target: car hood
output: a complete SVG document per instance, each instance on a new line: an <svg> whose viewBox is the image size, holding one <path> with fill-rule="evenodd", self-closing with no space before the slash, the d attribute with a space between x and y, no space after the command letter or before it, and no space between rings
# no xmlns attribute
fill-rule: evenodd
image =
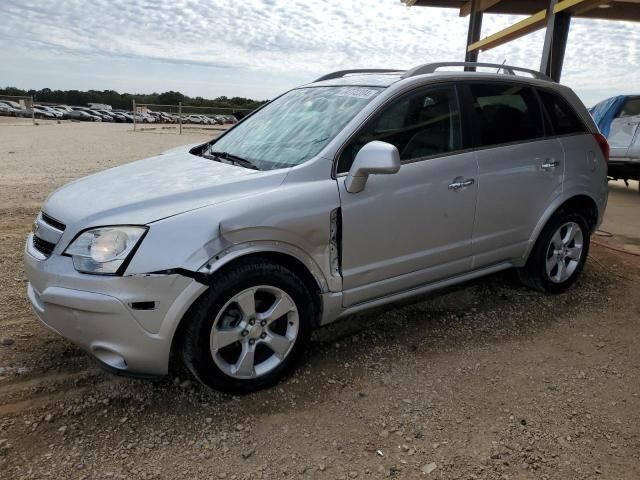
<svg viewBox="0 0 640 480"><path fill-rule="evenodd" d="M194 209L254 194L262 190L274 188L281 184L288 170L258 171L221 163L188 153L185 148L103 171L72 182L53 192L45 202L43 209L48 215L70 226L75 225L76 229L102 225L127 224L145 224Z"/></svg>

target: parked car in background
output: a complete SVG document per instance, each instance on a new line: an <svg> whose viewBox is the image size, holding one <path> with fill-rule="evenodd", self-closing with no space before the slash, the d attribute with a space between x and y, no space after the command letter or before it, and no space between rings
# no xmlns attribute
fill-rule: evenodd
<svg viewBox="0 0 640 480"><path fill-rule="evenodd" d="M126 122L126 121L125 117L120 114L119 113L112 110L94 110L97 112L102 115L108 116L111 120L111 121L121 123Z"/></svg>
<svg viewBox="0 0 640 480"><path fill-rule="evenodd" d="M70 106L64 105L56 105L51 107L57 110L65 112L70 112L73 110Z"/></svg>
<svg viewBox="0 0 640 480"><path fill-rule="evenodd" d="M565 292L578 278L588 258L590 238L602 220L607 201L607 142L574 92L537 72L503 65L454 62L418 66L408 71L338 71L285 93L211 141L98 173L59 188L47 198L26 243L24 256L28 297L41 322L86 350L108 368L119 373L161 375L169 373L170 359L181 363L199 380L210 387L230 392L249 392L272 385L291 369L307 349L312 330L341 317L514 267L525 285L547 293ZM499 69L513 74L439 71L452 66Z"/></svg>
<svg viewBox="0 0 640 480"><path fill-rule="evenodd" d="M152 115L150 113L144 112L137 112L136 115L137 115L136 120L137 122L144 123L154 123L156 122L156 118Z"/></svg>
<svg viewBox="0 0 640 480"><path fill-rule="evenodd" d="M189 114L185 119L186 123L195 124L207 124L209 123L208 119L204 118L200 115L194 114Z"/></svg>
<svg viewBox="0 0 640 480"><path fill-rule="evenodd" d="M9 100L0 100L0 105L4 105L9 108L6 109L7 113L12 116L21 117L31 116L31 111L21 105L17 102Z"/></svg>
<svg viewBox="0 0 640 480"><path fill-rule="evenodd" d="M146 112L150 115L155 119L156 123L165 123L165 119L164 118L160 113L161 112L150 111Z"/></svg>
<svg viewBox="0 0 640 480"><path fill-rule="evenodd" d="M133 123L134 119L133 113L125 110L117 109L119 110L111 110L124 118L125 122L129 123Z"/></svg>
<svg viewBox="0 0 640 480"><path fill-rule="evenodd" d="M65 105L55 105L50 107L62 114L62 119L68 119L68 114L74 110L70 107Z"/></svg>
<svg viewBox="0 0 640 480"><path fill-rule="evenodd" d="M32 117L38 119L56 119L57 115L47 110L34 106L32 107L28 107L22 108L16 112L16 116L28 118Z"/></svg>
<svg viewBox="0 0 640 480"><path fill-rule="evenodd" d="M19 109L23 108L19 103L14 101L8 100L0 100L0 104L5 104L15 109Z"/></svg>
<svg viewBox="0 0 640 480"><path fill-rule="evenodd" d="M93 115L83 109L75 109L66 113L66 119L74 120L79 121L87 121L100 122L102 121L101 117Z"/></svg>
<svg viewBox="0 0 640 480"><path fill-rule="evenodd" d="M179 123L181 119L181 116L177 114L173 113L169 113L167 114L170 120L170 123Z"/></svg>
<svg viewBox="0 0 640 480"><path fill-rule="evenodd" d="M103 122L113 122L114 120L113 116L109 113L105 113L98 110L92 109L87 109L87 112L93 115L100 117Z"/></svg>
<svg viewBox="0 0 640 480"><path fill-rule="evenodd" d="M174 123L176 118L172 115L166 112L154 111L149 111L145 113L147 113L152 116L153 116L156 122L159 123Z"/></svg>
<svg viewBox="0 0 640 480"><path fill-rule="evenodd" d="M36 105L35 108L42 110L44 110L54 115L54 117L58 119L62 119L64 114L60 111L50 106L40 105Z"/></svg>
<svg viewBox="0 0 640 480"><path fill-rule="evenodd" d="M0 115L3 116L17 116L17 113L19 110L8 104L0 102Z"/></svg>
<svg viewBox="0 0 640 480"><path fill-rule="evenodd" d="M640 95L622 95L606 99L594 106L590 111L602 133L606 136L610 145L610 159L608 167L608 175L614 179L621 179L628 183L628 180L635 180L639 182L638 187L640 192Z"/></svg>
<svg viewBox="0 0 640 480"><path fill-rule="evenodd" d="M33 110L33 116L38 119L58 119L58 114L50 111L46 109L39 106L33 106L33 107L25 109L25 116L32 116L31 110Z"/></svg>
<svg viewBox="0 0 640 480"><path fill-rule="evenodd" d="M108 114L103 114L90 108L84 107L75 106L71 108L75 111L82 111L88 114L93 117L99 118L101 122L111 122L113 121L113 117L112 117Z"/></svg>

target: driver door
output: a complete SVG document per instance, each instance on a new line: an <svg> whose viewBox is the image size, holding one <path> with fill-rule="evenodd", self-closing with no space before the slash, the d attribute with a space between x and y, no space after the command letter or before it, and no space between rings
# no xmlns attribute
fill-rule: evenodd
<svg viewBox="0 0 640 480"><path fill-rule="evenodd" d="M368 123L345 148L339 159L337 168L342 212L342 251L343 303L345 307L392 294L462 273L471 269L471 248L477 192L478 167L475 153L464 149L457 90L452 86L438 86L414 91L392 102ZM398 173L390 175L369 175L364 191L350 194L345 187L345 175L360 148L372 140L389 142L398 148L402 165Z"/></svg>

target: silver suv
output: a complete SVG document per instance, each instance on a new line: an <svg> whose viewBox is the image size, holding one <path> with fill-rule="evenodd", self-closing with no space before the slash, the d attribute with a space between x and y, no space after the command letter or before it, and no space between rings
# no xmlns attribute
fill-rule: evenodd
<svg viewBox="0 0 640 480"><path fill-rule="evenodd" d="M607 143L576 94L535 72L501 65L503 75L440 69L468 64L427 64L408 71L362 70L336 72L283 94L247 117L216 140L104 171L68 184L48 197L26 243L25 266L29 281L27 294L40 320L118 373L166 375L174 361L184 364L204 385L230 392L250 392L273 384L293 366L307 347L312 329L353 313L515 266L526 286L552 293L562 292L575 282L587 259L590 235L601 221L607 200Z"/></svg>

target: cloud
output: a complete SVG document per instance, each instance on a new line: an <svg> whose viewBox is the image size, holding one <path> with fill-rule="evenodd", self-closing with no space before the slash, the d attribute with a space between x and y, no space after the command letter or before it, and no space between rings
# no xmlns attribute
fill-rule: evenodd
<svg viewBox="0 0 640 480"><path fill-rule="evenodd" d="M88 88L118 88L132 90L149 87L153 90L180 89L191 95L211 96L219 94L267 97L332 70L366 67L409 67L425 62L463 59L468 19L461 19L455 10L403 6L399 0L376 0L362 1L328 0L312 2L305 0L95 0L89 3L83 0L3 0L0 4L0 43L11 47L0 50L0 84L14 83L22 87L65 87L76 71ZM640 41L636 23L573 20L563 78L589 101L635 86L640 91ZM482 54L481 60L511 63L538 69L542 45L542 31ZM513 22L516 17L485 15L483 30L487 35Z"/></svg>

